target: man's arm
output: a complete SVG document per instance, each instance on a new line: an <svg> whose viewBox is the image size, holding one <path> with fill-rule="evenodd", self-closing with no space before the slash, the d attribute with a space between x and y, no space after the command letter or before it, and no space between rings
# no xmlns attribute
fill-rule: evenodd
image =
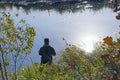
<svg viewBox="0 0 120 80"><path fill-rule="evenodd" d="M53 47L51 47L52 51L52 55L55 56L56 54L56 53Z"/></svg>
<svg viewBox="0 0 120 80"><path fill-rule="evenodd" d="M39 49L39 55L41 56L43 52L42 47Z"/></svg>

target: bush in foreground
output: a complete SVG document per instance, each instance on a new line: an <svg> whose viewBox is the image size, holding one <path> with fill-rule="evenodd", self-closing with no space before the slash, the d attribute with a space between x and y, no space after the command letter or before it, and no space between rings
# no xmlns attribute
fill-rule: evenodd
<svg viewBox="0 0 120 80"><path fill-rule="evenodd" d="M118 37L116 41L111 37L107 37L103 39L103 43L102 41L99 45L97 45L96 49L93 54L88 55L84 54L86 53L74 45L67 47L66 47L65 51L62 52L61 61L60 59L57 63L50 65L43 65L35 63L30 67L27 67L22 70L20 70L18 76L18 80L22 79L23 80L120 80L120 38Z"/></svg>

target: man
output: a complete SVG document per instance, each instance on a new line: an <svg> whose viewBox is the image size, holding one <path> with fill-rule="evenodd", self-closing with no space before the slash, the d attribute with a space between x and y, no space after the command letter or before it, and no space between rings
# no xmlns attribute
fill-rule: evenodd
<svg viewBox="0 0 120 80"><path fill-rule="evenodd" d="M40 48L39 53L39 54L41 57L41 64L51 64L52 62L52 56L55 56L56 54L55 50L54 49L54 48L49 45L49 40L50 39L46 38L44 40L44 45Z"/></svg>

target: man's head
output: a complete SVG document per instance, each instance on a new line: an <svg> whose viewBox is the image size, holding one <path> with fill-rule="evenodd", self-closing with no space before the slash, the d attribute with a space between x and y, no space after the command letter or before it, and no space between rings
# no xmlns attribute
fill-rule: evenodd
<svg viewBox="0 0 120 80"><path fill-rule="evenodd" d="M44 40L44 44L49 44L49 38L45 38Z"/></svg>

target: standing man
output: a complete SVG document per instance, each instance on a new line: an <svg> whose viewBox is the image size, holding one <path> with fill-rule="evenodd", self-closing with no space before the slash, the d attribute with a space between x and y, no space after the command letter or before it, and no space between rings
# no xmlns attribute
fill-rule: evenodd
<svg viewBox="0 0 120 80"><path fill-rule="evenodd" d="M39 53L39 54L41 57L41 64L51 64L52 62L52 56L55 56L56 54L55 50L54 49L54 48L49 45L49 40L50 39L46 38L44 40L44 45L40 48Z"/></svg>

